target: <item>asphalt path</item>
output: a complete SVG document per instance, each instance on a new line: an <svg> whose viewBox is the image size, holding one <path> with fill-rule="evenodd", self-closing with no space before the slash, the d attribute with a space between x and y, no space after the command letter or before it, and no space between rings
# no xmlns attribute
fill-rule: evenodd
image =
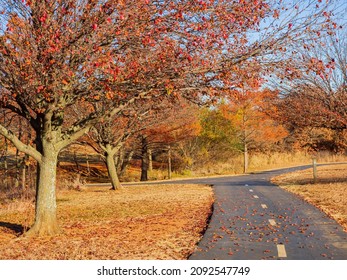
<svg viewBox="0 0 347 280"><path fill-rule="evenodd" d="M277 170L248 175L195 179L172 181L170 183L208 184L213 186L215 197L214 210L207 228L195 251L188 259L195 260L250 260L273 259L298 260L347 260L347 233L343 231L342 227L317 208L294 195L272 184L269 179L277 175L301 169L306 169L310 166L299 167Z"/></svg>
<svg viewBox="0 0 347 280"><path fill-rule="evenodd" d="M160 182L144 182L148 184L207 184L213 187L215 198L214 209L207 228L196 249L188 259L195 260L250 260L273 259L296 260L347 260L347 234L340 225L317 208L297 196L282 189L270 182L272 177L285 173L309 168L311 166L301 166L246 175L175 180Z"/></svg>

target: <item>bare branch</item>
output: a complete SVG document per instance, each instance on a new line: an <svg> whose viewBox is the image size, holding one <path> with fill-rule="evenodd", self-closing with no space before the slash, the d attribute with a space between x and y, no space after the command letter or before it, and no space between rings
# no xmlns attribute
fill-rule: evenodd
<svg viewBox="0 0 347 280"><path fill-rule="evenodd" d="M0 124L0 134L2 135L13 143L18 150L27 154L32 157L39 163L43 162L42 161L42 155L34 148L30 146L25 144L16 136L9 130L4 127Z"/></svg>

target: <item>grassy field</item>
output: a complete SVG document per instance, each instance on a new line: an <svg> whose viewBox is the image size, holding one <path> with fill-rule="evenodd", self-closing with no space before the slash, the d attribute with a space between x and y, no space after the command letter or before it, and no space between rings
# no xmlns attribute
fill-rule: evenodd
<svg viewBox="0 0 347 280"><path fill-rule="evenodd" d="M316 183L313 182L313 174L312 169L305 170L282 175L275 178L273 178L273 182L279 185L286 190L296 194L317 207L334 219L343 226L344 230L347 231L347 164L339 164L335 165L318 166L317 171L318 179Z"/></svg>
<svg viewBox="0 0 347 280"><path fill-rule="evenodd" d="M296 152L287 153L281 152L277 152L266 154L254 154L250 155L248 172L252 172L296 166L311 164L313 155L302 151L298 151ZM219 175L224 175L243 174L243 155L241 155L231 157L225 162L221 161L211 162L207 161L197 168L174 171L172 173L172 178L180 178L195 177ZM339 162L347 162L347 155L339 155L321 152L315 155L318 163ZM139 165L136 167L129 167L126 174L122 179L124 181L139 181L141 172ZM155 169L148 173L150 180L160 180L167 179L167 170L165 169Z"/></svg>
<svg viewBox="0 0 347 280"><path fill-rule="evenodd" d="M119 191L109 191L107 187L91 187L85 188L80 191L72 190L62 190L58 192L58 217L62 230L58 236L43 238L17 238L32 223L34 214L34 206L32 202L18 201L0 205L0 259L186 259L191 253L200 239L211 211L213 200L213 193L211 188L206 186L186 185L168 185L164 186L141 186L127 187Z"/></svg>

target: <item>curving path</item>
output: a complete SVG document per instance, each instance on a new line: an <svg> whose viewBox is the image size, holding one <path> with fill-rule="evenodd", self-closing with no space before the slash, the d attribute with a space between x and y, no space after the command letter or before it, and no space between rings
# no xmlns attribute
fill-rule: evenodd
<svg viewBox="0 0 347 280"><path fill-rule="evenodd" d="M248 175L200 179L194 179L175 181L169 183L190 183L209 184L213 185L215 196L214 210L208 227L196 250L188 259L195 260L211 260L215 259L224 260L228 259L243 260L277 259L300 260L334 259L347 260L347 234L337 223L315 207L307 203L293 194L289 193L270 183L270 178L280 174L310 167L303 166Z"/></svg>

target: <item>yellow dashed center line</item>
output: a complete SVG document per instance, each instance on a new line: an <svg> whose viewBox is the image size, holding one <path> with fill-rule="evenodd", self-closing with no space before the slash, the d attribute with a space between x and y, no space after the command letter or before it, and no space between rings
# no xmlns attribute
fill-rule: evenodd
<svg viewBox="0 0 347 280"><path fill-rule="evenodd" d="M286 250L285 249L285 245L281 244L277 244L278 257L282 258L286 258L287 256Z"/></svg>

